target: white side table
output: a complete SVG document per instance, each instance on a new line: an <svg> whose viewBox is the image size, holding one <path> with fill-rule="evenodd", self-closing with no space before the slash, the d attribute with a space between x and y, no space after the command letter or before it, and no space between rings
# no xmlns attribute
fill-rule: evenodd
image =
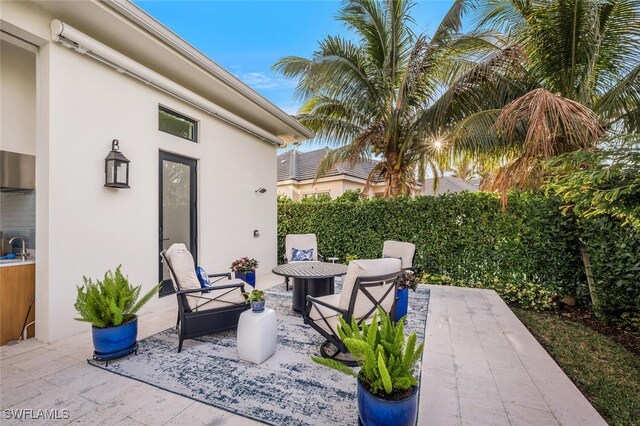
<svg viewBox="0 0 640 426"><path fill-rule="evenodd" d="M244 311L240 316L237 331L237 346L239 358L259 365L274 354L276 350L277 334L277 321L274 309L265 308L262 312L254 312L251 310Z"/></svg>

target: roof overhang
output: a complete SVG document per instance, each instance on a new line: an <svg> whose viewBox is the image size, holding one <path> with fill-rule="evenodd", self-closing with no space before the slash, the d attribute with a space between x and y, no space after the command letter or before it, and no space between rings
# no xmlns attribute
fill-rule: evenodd
<svg viewBox="0 0 640 426"><path fill-rule="evenodd" d="M300 141L314 137L314 133L274 105L145 12L133 3L125 1L110 0L79 2L37 0L33 2L57 18L71 25L84 33L215 104L244 119L277 137L285 143Z"/></svg>

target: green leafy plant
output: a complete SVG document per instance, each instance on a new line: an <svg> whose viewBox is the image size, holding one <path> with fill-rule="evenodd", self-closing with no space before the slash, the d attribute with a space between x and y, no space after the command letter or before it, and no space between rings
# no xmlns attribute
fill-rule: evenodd
<svg viewBox="0 0 640 426"><path fill-rule="evenodd" d="M232 272L236 273L247 274L255 272L260 262L253 258L243 257L234 261L233 261L230 268Z"/></svg>
<svg viewBox="0 0 640 426"><path fill-rule="evenodd" d="M399 283L399 289L410 289L415 292L419 283L417 275L412 271L406 271L400 276Z"/></svg>
<svg viewBox="0 0 640 426"><path fill-rule="evenodd" d="M609 215L621 220L625 224L640 229L640 135L634 135L607 139L604 149L595 150L582 150L560 156L546 163L553 174L545 185L547 191L559 195L564 203L563 212L572 212L581 217L592 218L603 215Z"/></svg>
<svg viewBox="0 0 640 426"><path fill-rule="evenodd" d="M284 245L286 234L315 233L318 240L318 252L331 254L344 260L380 258L384 240L408 241L417 245L413 267L418 276L425 273L443 275L459 280L483 283L497 278L502 282L529 282L561 296L581 294L586 287L579 247L579 234L575 218L562 215L560 211L561 202L558 198L540 193L511 192L508 211L503 213L499 196L488 192L450 194L438 196L400 197L389 199L369 199L354 201L336 201L308 204L295 201L278 204L278 243L280 259L285 251Z"/></svg>
<svg viewBox="0 0 640 426"><path fill-rule="evenodd" d="M350 254L346 254L345 257L345 261L348 263L346 264L350 263L350 262L358 259L358 256L356 255Z"/></svg>
<svg viewBox="0 0 640 426"><path fill-rule="evenodd" d="M360 372L356 374L352 369L333 359L316 357L311 357L314 362L337 370L345 374L357 377L369 392L382 398L392 400L401 399L407 396L414 387L418 386L418 382L414 375L414 367L420 358L424 347L424 341L418 344L416 333L412 333L407 339L404 334L404 321L394 323L386 312L379 308L369 325L363 322L359 327L354 318L350 326L341 317L338 332L342 341L357 361L361 368Z"/></svg>
<svg viewBox="0 0 640 426"><path fill-rule="evenodd" d="M257 302L265 300L265 296L264 292L260 290L255 289L250 292L244 292L243 295L244 296L246 300L244 301L247 303L253 302Z"/></svg>
<svg viewBox="0 0 640 426"><path fill-rule="evenodd" d="M136 313L159 291L160 285L155 286L141 298L139 298L142 285L133 286L126 277L121 273L121 265L116 268L114 275L110 270L106 272L102 281L83 277L84 286L77 286L77 298L74 306L80 316L76 320L91 323L94 327L103 328L118 326L129 321L134 318Z"/></svg>

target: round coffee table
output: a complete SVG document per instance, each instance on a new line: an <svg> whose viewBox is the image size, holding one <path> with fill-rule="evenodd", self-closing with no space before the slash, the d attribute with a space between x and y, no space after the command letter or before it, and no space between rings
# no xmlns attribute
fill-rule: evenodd
<svg viewBox="0 0 640 426"><path fill-rule="evenodd" d="M293 278L293 309L299 312L304 312L306 303L306 296L310 295L314 297L319 297L334 293L334 277L345 275L347 271L347 265L314 261L300 261L280 265L271 270L274 274L286 277Z"/></svg>

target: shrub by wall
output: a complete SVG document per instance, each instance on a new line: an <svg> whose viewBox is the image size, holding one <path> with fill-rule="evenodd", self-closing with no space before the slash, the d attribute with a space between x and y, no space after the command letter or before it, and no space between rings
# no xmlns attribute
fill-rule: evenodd
<svg viewBox="0 0 640 426"><path fill-rule="evenodd" d="M581 236L589 252L596 285L597 304L595 308L600 315L622 326L635 330L640 330L640 231L630 225L623 226L621 221L605 215L580 221Z"/></svg>
<svg viewBox="0 0 640 426"><path fill-rule="evenodd" d="M414 266L418 272L429 277L447 277L457 284L495 288L505 299L534 307L548 307L554 297L572 294L585 294L585 287L575 220L560 213L558 200L541 194L515 193L510 196L508 213L503 213L498 198L489 193L462 193L432 197L375 199L356 201L308 201L296 202L280 200L278 212L278 244L280 259L284 253L284 237L291 233L315 233L318 238L319 252L325 256L337 256L344 262L347 257L368 258L380 257L384 240L390 239L413 242L417 248Z"/></svg>
<svg viewBox="0 0 640 426"><path fill-rule="evenodd" d="M284 237L290 233L315 233L318 238L319 252L326 256L336 256L343 262L355 258L376 258L381 256L383 242L388 239L413 242L417 248L414 266L425 282L431 283L495 289L505 301L533 308L550 308L559 297L576 294L583 303L590 301L580 250L581 240L589 250L595 282L596 311L602 317L626 328L640 331L640 231L630 225L623 226L621 221L606 215L576 221L573 215L562 215L558 198L532 193L514 193L510 195L508 212L504 213L496 196L488 193L462 193L435 197L355 200L351 197L335 200L307 200L300 202L280 200L278 210L278 246L280 258L284 255Z"/></svg>

